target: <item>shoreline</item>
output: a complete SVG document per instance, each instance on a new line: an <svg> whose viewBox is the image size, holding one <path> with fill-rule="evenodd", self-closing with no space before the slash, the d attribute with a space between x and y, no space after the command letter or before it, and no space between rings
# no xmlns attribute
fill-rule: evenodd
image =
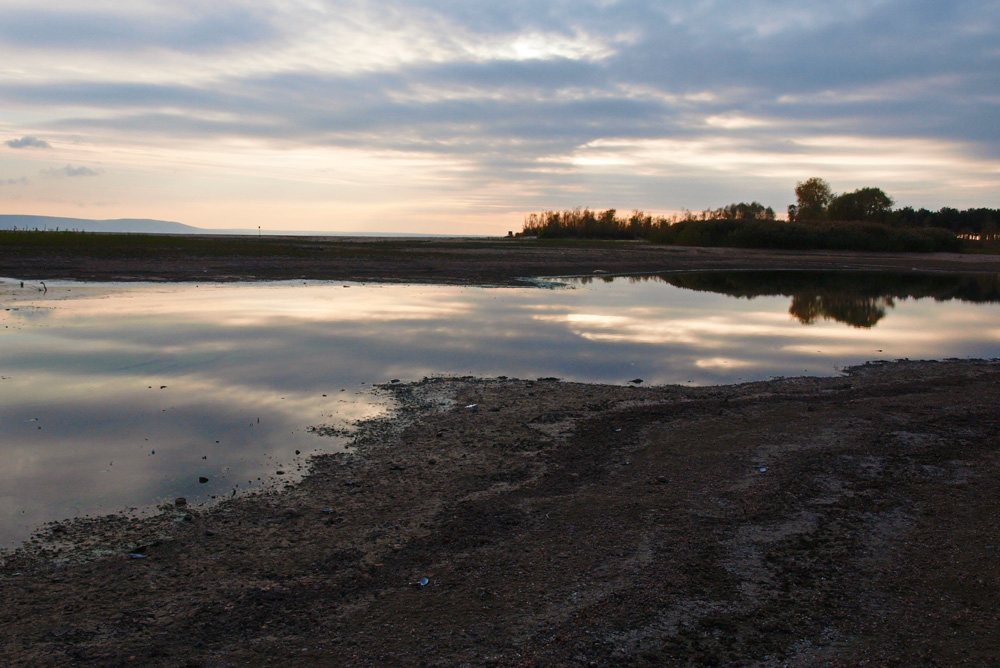
<svg viewBox="0 0 1000 668"><path fill-rule="evenodd" d="M786 378L737 385L640 387L506 379L442 378L379 387L398 401L395 412L361 424L350 453L315 456L304 479L284 490L241 496L207 508L164 507L158 516L135 520L118 516L50 524L45 539L5 554L0 573L0 652L14 665L195 665L621 665L679 663L690 665L855 665L863 663L951 664L995 656L999 617L989 602L1000 596L1000 530L994 520L1000 508L1000 417L1000 361L870 363L846 370L846 376Z"/></svg>
<svg viewBox="0 0 1000 668"><path fill-rule="evenodd" d="M856 366L835 377L796 377L705 387L612 385L495 378L440 378L379 386L397 405L388 415L361 423L348 453L314 456L304 477L286 488L246 494L206 507L166 504L148 518L117 515L49 523L35 540L0 552L0 655L12 666L90 665L215 666L515 665L602 666L628 665L809 666L989 664L997 654L1000 615L989 602L1000 598L1000 450L1000 360L897 361ZM282 240L268 257L175 256L106 258L0 250L0 275L51 280L230 282L291 279L527 286L517 276L595 276L714 270L844 270L1000 273L1000 256L976 256L785 252L509 242L336 240L320 249Z"/></svg>

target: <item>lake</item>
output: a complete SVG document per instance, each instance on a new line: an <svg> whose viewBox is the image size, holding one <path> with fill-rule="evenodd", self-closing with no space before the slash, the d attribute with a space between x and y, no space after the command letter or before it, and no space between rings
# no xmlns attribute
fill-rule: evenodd
<svg viewBox="0 0 1000 668"><path fill-rule="evenodd" d="M506 376L624 384L641 378L644 383L719 384L794 375L835 375L846 366L871 360L1000 357L1000 277L995 275L865 274L790 272L712 272L656 276L568 278L539 287L509 288L295 282L240 284L108 284L19 282L0 278L0 545L14 545L44 521L131 508L144 509L182 495L195 504L296 477L311 454L345 448L346 437L319 436L310 427L345 428L386 408L372 385L436 375Z"/></svg>

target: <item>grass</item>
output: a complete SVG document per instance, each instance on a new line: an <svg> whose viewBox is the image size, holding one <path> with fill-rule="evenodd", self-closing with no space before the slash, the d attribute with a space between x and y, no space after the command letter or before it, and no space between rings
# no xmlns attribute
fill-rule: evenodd
<svg viewBox="0 0 1000 668"><path fill-rule="evenodd" d="M519 237L515 239L368 238L344 237L172 235L107 233L68 231L20 231L0 230L0 256L54 256L96 259L242 258L251 259L284 258L355 257L432 256L443 252L498 248L508 244L517 248L618 248L651 243L647 241L582 238L549 238ZM980 254L1000 253L1000 241L983 242L960 240L942 230L902 230L864 224L795 225L769 222L691 221L668 226L660 237L653 240L668 245L787 249L822 249L888 251L947 251Z"/></svg>
<svg viewBox="0 0 1000 668"><path fill-rule="evenodd" d="M487 242L453 242L417 239L360 240L347 237L327 237L322 239L287 236L252 237L242 236L126 234L64 231L0 231L0 254L22 253L42 256L46 254L97 259L194 257L213 258L249 258L314 257L333 250L339 255L379 256L406 252L411 258L414 251L442 248L481 247Z"/></svg>

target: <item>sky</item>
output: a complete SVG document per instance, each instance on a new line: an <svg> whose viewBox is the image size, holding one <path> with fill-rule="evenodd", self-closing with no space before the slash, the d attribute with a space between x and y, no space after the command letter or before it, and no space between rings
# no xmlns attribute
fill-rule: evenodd
<svg viewBox="0 0 1000 668"><path fill-rule="evenodd" d="M156 218L212 228L494 235L520 229L527 212L580 207L665 214L757 200L784 213L798 182L818 175L837 192L880 186L902 207L1000 207L1000 1L966 0L737 0L502 0L397 0L393 2L322 0L230 0L226 2L119 0L0 0L0 213L96 218Z"/></svg>

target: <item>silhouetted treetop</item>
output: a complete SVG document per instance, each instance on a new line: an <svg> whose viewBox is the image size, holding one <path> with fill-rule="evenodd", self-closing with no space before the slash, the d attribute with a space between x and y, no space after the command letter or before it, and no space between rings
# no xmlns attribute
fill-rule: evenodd
<svg viewBox="0 0 1000 668"><path fill-rule="evenodd" d="M797 203L795 211L789 210L790 216L797 220L823 220L827 218L827 210L834 196L829 184L824 179L813 177L796 184L795 189Z"/></svg>

